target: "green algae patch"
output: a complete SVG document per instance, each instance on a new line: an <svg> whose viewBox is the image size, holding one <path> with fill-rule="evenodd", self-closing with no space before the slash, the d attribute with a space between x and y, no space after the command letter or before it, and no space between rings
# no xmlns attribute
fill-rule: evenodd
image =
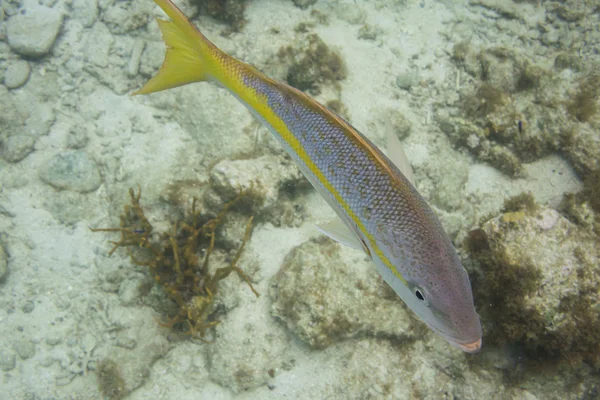
<svg viewBox="0 0 600 400"><path fill-rule="evenodd" d="M112 359L103 359L98 365L97 374L98 382L100 390L105 398L112 400L119 400L125 397L128 393L124 379L121 374L119 366Z"/></svg>
<svg viewBox="0 0 600 400"><path fill-rule="evenodd" d="M230 25L231 32L224 32L227 34L240 31L244 26L246 22L245 16L246 0L197 0L193 1L199 8L201 13L209 16Z"/></svg>
<svg viewBox="0 0 600 400"><path fill-rule="evenodd" d="M584 189L580 192L575 194L569 193L565 195L561 203L560 208L567 218L579 226L600 237L600 170L596 170L587 175L584 180Z"/></svg>
<svg viewBox="0 0 600 400"><path fill-rule="evenodd" d="M308 91L312 94L319 94L323 85L331 84L335 85L347 77L347 69L343 60L339 53L330 49L317 34L309 34L299 47L292 46L282 47L278 52L277 56L282 63L289 65L289 67L286 78L287 83L296 88L303 91Z"/></svg>
<svg viewBox="0 0 600 400"><path fill-rule="evenodd" d="M598 106L597 104L600 92L600 84L598 80L600 77L600 72L595 72L590 74L580 81L576 91L566 106L567 112L581 122L587 122L598 112Z"/></svg>
<svg viewBox="0 0 600 400"><path fill-rule="evenodd" d="M154 281L175 304L176 314L167 316L168 320L163 326L180 328L195 338L203 339L208 329L220 323L214 316L214 300L219 288L218 283L234 272L246 282L255 295L259 295L253 287L248 276L238 267L237 263L250 236L252 227L252 217L248 220L242 242L228 267L217 268L213 273L209 267L211 255L215 249L215 239L217 229L224 219L228 211L243 199L243 193L224 205L219 213L213 216L202 214L196 207L196 199L192 200L191 212L181 220L174 223L171 229L157 234L145 214L140 202L141 190L136 194L129 189L131 204L125 206L120 218L120 227L92 229L93 232L117 232L122 235L119 241L111 242L113 246L108 255L112 255L118 248L126 248L133 264L146 267Z"/></svg>
<svg viewBox="0 0 600 400"><path fill-rule="evenodd" d="M507 199L504 202L503 211L508 212L524 212L530 215L534 215L541 207L536 203L535 198L531 192L525 192Z"/></svg>

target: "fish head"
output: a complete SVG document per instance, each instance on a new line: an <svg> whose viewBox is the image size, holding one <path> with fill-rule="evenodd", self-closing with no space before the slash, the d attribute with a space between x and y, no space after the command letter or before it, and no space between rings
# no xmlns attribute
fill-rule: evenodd
<svg viewBox="0 0 600 400"><path fill-rule="evenodd" d="M427 252L417 251L413 255L405 254L399 257L392 251L386 261L381 260L375 253L373 258L383 278L394 290L414 313L418 315L432 330L441 336L452 345L468 353L475 353L480 350L482 343L482 331L479 317L475 310L470 281L467 273L460 261L453 246L449 241L442 248L428 247Z"/></svg>
<svg viewBox="0 0 600 400"><path fill-rule="evenodd" d="M404 300L409 306L432 330L440 335L452 345L468 353L474 353L480 350L482 343L482 331L479 317L475 310L469 277L466 271L457 259L458 264L454 266L445 266L434 268L443 271L452 271L447 277L432 281L427 278L422 279L416 278L406 282L410 293L408 301Z"/></svg>

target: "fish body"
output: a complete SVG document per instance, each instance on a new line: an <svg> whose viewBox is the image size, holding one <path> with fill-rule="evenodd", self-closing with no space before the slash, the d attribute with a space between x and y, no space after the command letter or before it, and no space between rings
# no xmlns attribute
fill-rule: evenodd
<svg viewBox="0 0 600 400"><path fill-rule="evenodd" d="M274 81L251 66L233 58L214 46L185 16L170 0L154 0L172 20L158 20L165 41L168 47L164 62L158 74L147 82L136 94L151 93L199 81L212 81L224 87L236 97L269 129L314 187L326 200L365 252L370 255L382 277L421 319L453 345L467 352L477 352L481 346L481 326L474 308L470 282L451 242L433 211L402 172L375 145L348 123L304 93L286 84Z"/></svg>

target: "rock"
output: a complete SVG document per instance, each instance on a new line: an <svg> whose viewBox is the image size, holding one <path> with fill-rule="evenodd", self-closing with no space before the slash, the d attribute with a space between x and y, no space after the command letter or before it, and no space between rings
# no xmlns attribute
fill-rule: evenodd
<svg viewBox="0 0 600 400"><path fill-rule="evenodd" d="M5 253L4 249L0 244L0 281L2 281L6 275L8 271L8 261L7 263L8 257L6 253Z"/></svg>
<svg viewBox="0 0 600 400"><path fill-rule="evenodd" d="M135 1L121 2L115 2L109 5L104 12L101 17L113 34L123 34L139 28L147 24L150 16L152 15L153 3L141 0L133 0Z"/></svg>
<svg viewBox="0 0 600 400"><path fill-rule="evenodd" d="M9 162L14 163L18 162L25 158L28 154L32 152L34 144L34 140L30 135L24 134L14 134L7 139L4 143L2 154L5 160Z"/></svg>
<svg viewBox="0 0 600 400"><path fill-rule="evenodd" d="M145 45L145 41L140 39L136 40L132 51L131 56L127 66L127 72L128 76L133 77L137 76L139 70L141 58Z"/></svg>
<svg viewBox="0 0 600 400"><path fill-rule="evenodd" d="M61 343L62 343L64 338L62 333L60 332L53 331L53 332L48 333L48 335L45 339L45 343L51 346L55 346Z"/></svg>
<svg viewBox="0 0 600 400"><path fill-rule="evenodd" d="M363 335L393 337L402 341L415 336L410 318L402 301L383 281L377 273L374 265L366 260L362 253L350 251L340 251L340 246L327 238L323 237L317 240L308 241L292 250L286 257L280 270L273 281L270 294L273 300L272 313L275 317L282 320L293 333L314 348L324 348L337 341Z"/></svg>
<svg viewBox="0 0 600 400"><path fill-rule="evenodd" d="M381 29L375 26L369 24L365 24L360 27L358 31L358 35L357 35L359 39L368 40L376 40L378 36L382 33Z"/></svg>
<svg viewBox="0 0 600 400"><path fill-rule="evenodd" d="M36 138L48 134L48 133L56 118L52 105L48 103L38 103L33 106L29 116L26 121L25 127L25 131Z"/></svg>
<svg viewBox="0 0 600 400"><path fill-rule="evenodd" d="M383 121L383 128L387 135L395 135L401 140L405 139L410 135L412 128L412 123L408 119L402 112L395 108L387 108L382 111L380 119Z"/></svg>
<svg viewBox="0 0 600 400"><path fill-rule="evenodd" d="M101 177L97 165L85 152L76 150L62 152L56 155L46 162L39 172L40 178L45 182L58 189L63 189L86 193L96 190L101 185Z"/></svg>
<svg viewBox="0 0 600 400"><path fill-rule="evenodd" d="M16 367L16 357L15 353L11 349L5 348L0 348L0 370L5 372L10 371Z"/></svg>
<svg viewBox="0 0 600 400"><path fill-rule="evenodd" d="M216 328L216 340L207 348L208 354L208 364L210 378L221 385L229 388L236 393L252 389L265 384L271 379L268 373L270 369L280 369L286 360L285 355L289 345L284 330L272 320L266 312L256 313L251 309L256 307L257 303L247 303L249 309L238 308L228 314Z"/></svg>
<svg viewBox="0 0 600 400"><path fill-rule="evenodd" d="M481 51L479 55L479 60L481 67L481 73L487 83L495 88L502 88L505 92L514 93L522 89L523 81L521 80L522 72L529 61L524 55L517 51L509 48L499 46L487 48Z"/></svg>
<svg viewBox="0 0 600 400"><path fill-rule="evenodd" d="M312 5L317 1L315 0L293 0L294 6L295 4L298 8L305 9Z"/></svg>
<svg viewBox="0 0 600 400"><path fill-rule="evenodd" d="M412 349L410 345L401 347L384 340L376 340L371 338L353 342L352 351L344 364L344 368L338 371L343 375L337 384L340 391L347 394L344 398L356 400L361 399L411 399L415 398L428 399L441 398L440 393L449 394L453 392L452 377L433 367L432 362L428 361L422 354L423 348ZM462 360L452 359L450 365L462 365Z"/></svg>
<svg viewBox="0 0 600 400"><path fill-rule="evenodd" d="M35 308L35 302L30 300L29 300L22 306L21 311L28 314L29 313L33 312L33 311Z"/></svg>
<svg viewBox="0 0 600 400"><path fill-rule="evenodd" d="M502 16L509 19L518 19L522 18L522 14L521 10L518 5L511 2L506 2L491 0L473 0L469 3L472 5L478 5L496 12Z"/></svg>
<svg viewBox="0 0 600 400"><path fill-rule="evenodd" d="M20 60L14 63L9 64L5 72L4 79L4 85L10 89L15 89L20 87L24 85L27 81L31 72L30 67L28 62L24 60Z"/></svg>
<svg viewBox="0 0 600 400"><path fill-rule="evenodd" d="M565 357L572 362L575 357L598 364L600 360L600 338L597 333L600 329L600 285L600 254L598 250L598 237L592 234L584 227L577 226L552 209L524 204L523 208L511 210L484 223L481 228L471 232L469 244L473 256L481 265L483 275L473 280L474 297L479 300L478 308L485 326L494 325L487 336L489 343L520 343L526 352L536 355L544 354L551 357Z"/></svg>
<svg viewBox="0 0 600 400"><path fill-rule="evenodd" d="M73 0L71 7L72 7L72 11L71 18L78 20L82 23L84 27L91 27L96 20L98 16L98 7L97 0Z"/></svg>
<svg viewBox="0 0 600 400"><path fill-rule="evenodd" d="M115 388L122 396L114 398L123 398L125 394L141 386L148 378L150 368L155 361L165 356L171 346L166 336L163 328L159 326L153 316L145 312L140 312L140 308L131 308L116 306L117 311L112 322L127 327L118 332L118 337L128 337L129 348L120 346L126 343L117 339L121 345L111 347L105 358L100 361L98 372L108 378L103 383L109 387L103 388L104 393L116 393ZM119 383L116 388L114 384L118 379ZM131 346L133 340L137 345Z"/></svg>
<svg viewBox="0 0 600 400"><path fill-rule="evenodd" d="M22 340L15 343L14 347L17 353L21 359L25 360L31 358L35 355L35 344L30 340Z"/></svg>
<svg viewBox="0 0 600 400"><path fill-rule="evenodd" d="M333 3L331 13L340 19L349 22L350 24L357 25L364 24L367 18L367 13L360 7L356 4L340 2Z"/></svg>
<svg viewBox="0 0 600 400"><path fill-rule="evenodd" d="M114 42L114 38L106 26L100 22L97 22L85 36L85 48L84 52L87 62L99 67L106 68L108 65L108 58L111 47Z"/></svg>
<svg viewBox="0 0 600 400"><path fill-rule="evenodd" d="M563 151L574 166L577 171L584 176L593 171L600 169L600 137L598 134L598 130L586 123L577 123L572 126L570 130L566 131L565 137L567 138Z"/></svg>
<svg viewBox="0 0 600 400"><path fill-rule="evenodd" d="M418 73L411 71L407 71L397 76L396 81L396 86L401 89L409 91L414 85L418 83Z"/></svg>
<svg viewBox="0 0 600 400"><path fill-rule="evenodd" d="M10 18L7 24L7 35L8 43L13 50L18 53L28 57L41 57L48 53L56 39L62 25L62 15L60 11L50 8L42 6L28 9L25 13L19 13Z"/></svg>
<svg viewBox="0 0 600 400"><path fill-rule="evenodd" d="M253 159L231 160L224 160L213 167L210 174L211 184L214 191L221 198L216 203L221 204L234 198L242 191L249 191L244 201L251 201L255 205L254 212L258 210L263 212L277 205L282 189L289 187L296 187L304 181L300 171L291 160L273 155L266 155Z"/></svg>
<svg viewBox="0 0 600 400"><path fill-rule="evenodd" d="M140 300L140 287L146 280L142 277L136 277L132 279L127 279L122 281L119 287L118 293L122 305L132 305Z"/></svg>
<svg viewBox="0 0 600 400"><path fill-rule="evenodd" d="M80 149L86 146L89 140L88 132L93 130L93 127L88 123L84 123L84 124L70 129L66 139L66 146L71 149Z"/></svg>
<svg viewBox="0 0 600 400"><path fill-rule="evenodd" d="M3 140L10 136L19 133L25 121L23 116L19 111L16 106L11 93L4 85L0 85L0 109L3 112L0 112L0 139Z"/></svg>
<svg viewBox="0 0 600 400"><path fill-rule="evenodd" d="M123 334L120 334L117 338L115 344L116 346L127 349L132 350L137 346L137 344L136 340L127 336Z"/></svg>

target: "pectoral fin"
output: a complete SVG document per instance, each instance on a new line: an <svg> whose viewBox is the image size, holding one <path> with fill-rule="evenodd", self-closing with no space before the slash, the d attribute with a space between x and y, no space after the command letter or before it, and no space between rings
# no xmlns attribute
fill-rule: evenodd
<svg viewBox="0 0 600 400"><path fill-rule="evenodd" d="M317 228L323 233L335 241L349 247L364 251L368 254L371 254L364 243L353 231L349 229L339 217L334 218L334 219L323 224L316 224Z"/></svg>

